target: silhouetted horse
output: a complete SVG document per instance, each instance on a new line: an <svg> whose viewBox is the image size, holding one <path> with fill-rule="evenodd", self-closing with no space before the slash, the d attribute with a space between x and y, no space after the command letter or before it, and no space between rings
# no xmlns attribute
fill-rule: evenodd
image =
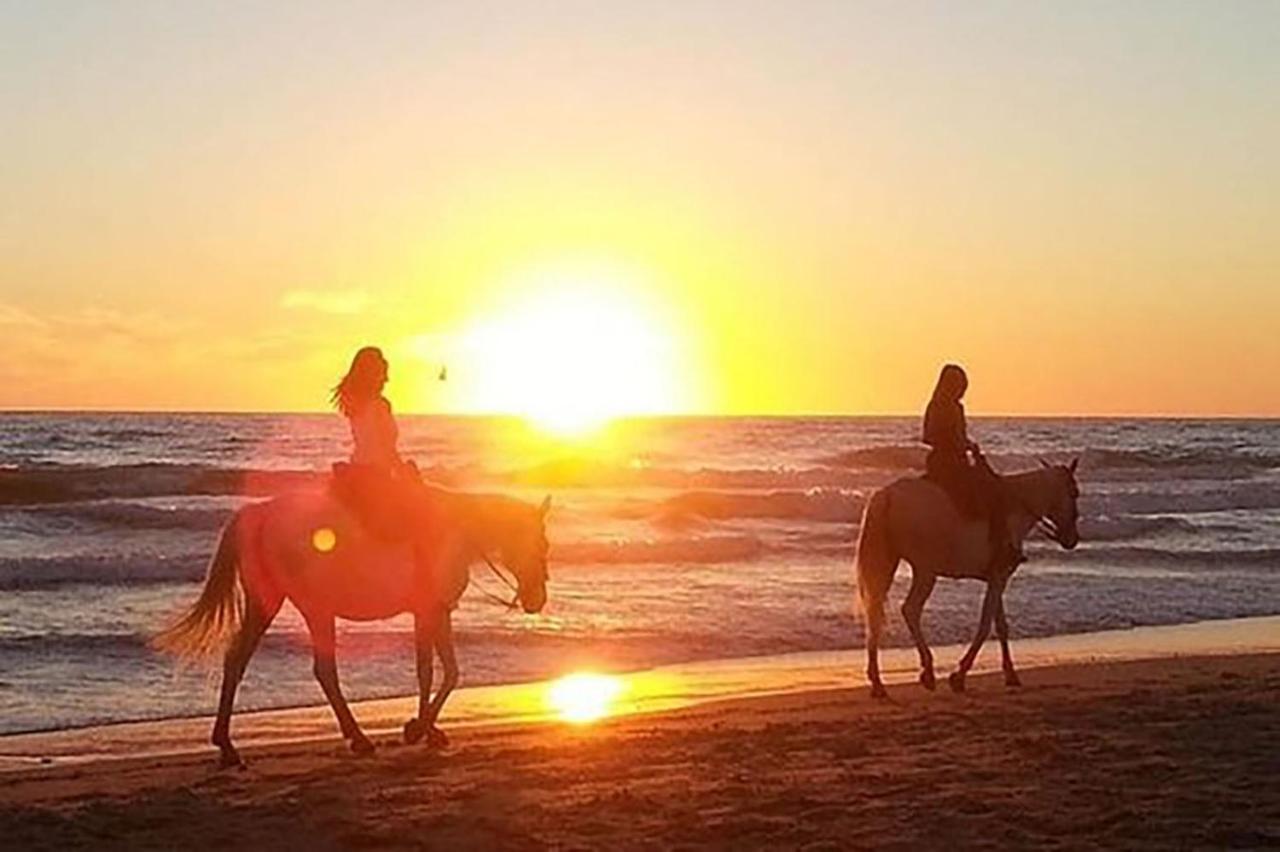
<svg viewBox="0 0 1280 852"><path fill-rule="evenodd" d="M515 578L516 599L527 613L539 612L545 603L547 578L545 520L550 498L537 508L509 498L439 492L441 547L435 569L426 576L409 543L388 543L371 535L344 505L327 491L293 493L241 508L223 530L201 596L183 616L154 639L156 648L188 658L224 653L224 667L218 711L211 738L225 766L242 764L230 736L230 722L237 686L260 639L287 598L295 605L307 624L313 648L315 674L337 718L342 733L356 753L371 753L373 746L360 729L340 690L334 653L336 619L378 620L409 612L415 616L415 636L420 694L418 716L405 725L405 740L442 742L445 736L434 726L441 707L458 680L449 613L468 583L470 564L494 554ZM434 700L430 697L434 649L440 652L445 678Z"/></svg>
<svg viewBox="0 0 1280 852"><path fill-rule="evenodd" d="M884 602L901 559L912 565L912 583L901 610L921 658L920 682L928 689L935 688L933 658L920 626L923 609L938 576L982 579L988 583L977 634L949 681L955 692L964 690L964 680L995 621L1000 643L1007 686L1020 685L1009 650L1003 593L1014 568L990 576L991 542L987 521L965 519L941 487L923 478L902 478L873 493L864 510L856 558L858 599L866 620L867 674L875 698L886 695L880 675L878 653L884 618ZM1002 478L1008 495L1010 540L1021 543L1037 525L1066 550L1078 545L1076 460L1065 466L1051 466Z"/></svg>

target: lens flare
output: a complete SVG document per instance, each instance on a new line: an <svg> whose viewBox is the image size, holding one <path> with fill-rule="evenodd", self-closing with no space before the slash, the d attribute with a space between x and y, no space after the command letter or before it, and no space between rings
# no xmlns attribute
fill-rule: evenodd
<svg viewBox="0 0 1280 852"><path fill-rule="evenodd" d="M337 541L337 536L333 529L325 527L314 530L312 537L312 546L317 552L324 553L329 553L335 548Z"/></svg>
<svg viewBox="0 0 1280 852"><path fill-rule="evenodd" d="M587 672L581 672L565 676L553 682L548 689L547 699L557 716L565 721L577 724L593 722L609 715L614 702L622 691L623 686L621 678Z"/></svg>

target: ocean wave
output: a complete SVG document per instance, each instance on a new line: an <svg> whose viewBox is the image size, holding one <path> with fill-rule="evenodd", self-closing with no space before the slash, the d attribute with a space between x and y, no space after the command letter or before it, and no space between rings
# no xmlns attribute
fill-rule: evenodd
<svg viewBox="0 0 1280 852"><path fill-rule="evenodd" d="M18 513L32 530L62 530L77 526L104 527L114 529L188 530L205 531L217 530L230 518L232 510L228 508L198 507L167 507L112 500L24 507Z"/></svg>
<svg viewBox="0 0 1280 852"><path fill-rule="evenodd" d="M47 557L24 557L0 561L0 590L44 589L77 584L112 586L199 581L205 576L209 553L176 555L122 555Z"/></svg>
<svg viewBox="0 0 1280 852"><path fill-rule="evenodd" d="M719 468L715 467L685 468L619 464L584 458L564 458L508 472L501 477L515 485L570 488L607 487L611 488L726 489L767 489L829 487L856 487L879 484L888 481L884 476L869 476L864 472L827 467L801 467Z"/></svg>
<svg viewBox="0 0 1280 852"><path fill-rule="evenodd" d="M657 517L665 522L690 516L716 520L743 518L793 520L838 523L854 523L860 518L864 498L857 492L835 488L813 488L802 491L775 491L764 493L708 491L685 492L666 499L656 505Z"/></svg>
<svg viewBox="0 0 1280 852"><path fill-rule="evenodd" d="M927 451L922 445L888 445L856 448L820 458L818 462L831 466L860 469L903 471L906 470L923 470Z"/></svg>
<svg viewBox="0 0 1280 852"><path fill-rule="evenodd" d="M576 564L622 564L685 563L708 564L754 560L765 554L768 548L759 537L748 535L722 535L675 539L638 540L634 539L582 541L559 544L554 542L550 556L553 563Z"/></svg>
<svg viewBox="0 0 1280 852"><path fill-rule="evenodd" d="M1280 456L1252 450L1240 450L1216 448L1187 449L1179 448L1161 448L1144 450L1097 448L1088 448L1084 454L1084 462L1095 468L1145 468L1178 469L1213 466L1236 466L1241 465L1264 469L1280 466Z"/></svg>
<svg viewBox="0 0 1280 852"><path fill-rule="evenodd" d="M1250 482L1206 490L1174 491L1143 490L1120 493L1088 493L1087 485L1081 503L1082 509L1089 514L1097 516L1136 515L1164 515L1241 510L1264 510L1280 508L1280 483L1268 482Z"/></svg>
<svg viewBox="0 0 1280 852"><path fill-rule="evenodd" d="M267 497L294 490L317 487L327 481L328 471L227 468L182 464L149 463L145 464L101 466L74 466L46 465L16 468L0 468L0 505L25 506L127 498L178 496L238 496ZM453 472L442 468L423 469L424 477L443 484L452 484L456 478Z"/></svg>
<svg viewBox="0 0 1280 852"><path fill-rule="evenodd" d="M267 494L315 483L320 474L306 471L268 471L214 468L205 466L155 463L149 464L106 466L49 466L0 470L0 504L27 505L110 499L179 495Z"/></svg>
<svg viewBox="0 0 1280 852"><path fill-rule="evenodd" d="M1177 517L1144 515L1082 517L1079 525L1081 537L1087 541L1122 541L1139 538L1172 534L1193 534L1200 531L1200 526L1186 519Z"/></svg>
<svg viewBox="0 0 1280 852"><path fill-rule="evenodd" d="M1236 549L1166 549L1136 546L1110 546L1086 547L1072 554L1071 561L1082 559L1088 561L1127 565L1182 565L1230 569L1245 566L1251 567L1266 566L1280 569L1280 548Z"/></svg>

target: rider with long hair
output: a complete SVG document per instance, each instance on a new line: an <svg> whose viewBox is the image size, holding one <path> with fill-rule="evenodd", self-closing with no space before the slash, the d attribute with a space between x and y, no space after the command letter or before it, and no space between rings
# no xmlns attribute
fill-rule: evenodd
<svg viewBox="0 0 1280 852"><path fill-rule="evenodd" d="M431 567L433 511L430 489L422 483L416 464L401 458L398 449L399 430L389 402L382 393L390 375L388 364L380 349L368 345L357 352L347 372L332 391L331 402L348 421L353 444L350 462L334 465L335 487L339 495L354 508L364 524L378 537L391 540L413 540L421 565Z"/></svg>
<svg viewBox="0 0 1280 852"><path fill-rule="evenodd" d="M1022 554L1012 542L1008 530L1008 511L1005 492L1000 477L990 466L977 443L969 439L962 400L968 387L967 374L958 364L947 364L942 369L924 416L922 439L930 448L926 461L926 477L936 482L953 497L962 514L972 517L987 516L994 566L1015 566L1023 560Z"/></svg>
<svg viewBox="0 0 1280 852"><path fill-rule="evenodd" d="M331 397L332 403L349 422L353 443L351 464L377 470L390 476L397 475L403 463L397 450L398 430L389 402L382 393L389 377L388 363L379 348L367 345L357 352L348 371L334 388Z"/></svg>

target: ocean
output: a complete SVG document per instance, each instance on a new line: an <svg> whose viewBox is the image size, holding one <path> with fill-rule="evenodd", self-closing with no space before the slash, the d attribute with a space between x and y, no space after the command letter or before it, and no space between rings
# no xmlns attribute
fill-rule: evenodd
<svg viewBox="0 0 1280 852"><path fill-rule="evenodd" d="M852 555L863 501L872 488L917 471L923 459L916 418L683 418L623 420L586 439L558 439L511 418L401 417L402 449L431 479L457 488L507 493L533 501L552 494L549 604L540 617L505 612L472 589L455 615L463 685L518 682L583 668L622 670L686 661L859 647L863 636L853 612ZM146 637L195 597L220 527L242 502L322 481L329 464L347 453L346 425L335 415L273 415L0 413L0 733L214 712L217 680L149 651ZM1251 420L976 419L970 428L999 470L1013 471L1080 456L1082 545L1070 554L1035 538L1006 598L1014 638L1280 613L1280 422ZM337 660L348 698L410 694L416 689L410 619L341 625ZM321 703L302 621L286 607L251 664L237 706L246 709ZM943 580L926 609L925 627L933 644L962 641L974 630L982 587L979 583ZM887 637L890 645L910 644L894 606ZM900 600L909 571L902 568L893 595Z"/></svg>

